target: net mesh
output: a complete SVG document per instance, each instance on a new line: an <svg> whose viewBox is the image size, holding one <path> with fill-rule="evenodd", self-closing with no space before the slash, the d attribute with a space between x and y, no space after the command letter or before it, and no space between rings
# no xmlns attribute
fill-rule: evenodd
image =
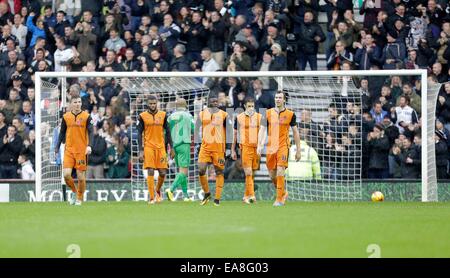
<svg viewBox="0 0 450 278"><path fill-rule="evenodd" d="M306 77L284 77L282 87L288 96L287 108L295 111L298 121L301 140L305 143L302 146L302 157L299 163L295 161L296 145L292 144L289 157L289 164L287 172L287 188L290 198L296 200L315 201L319 200L342 201L352 201L361 199L361 153L362 149L361 130L362 123L361 112L361 100L359 91L355 86L351 77Z"/></svg>
<svg viewBox="0 0 450 278"><path fill-rule="evenodd" d="M188 111L194 116L198 114L204 106L205 100L209 92L209 88L205 87L198 79L192 78L130 78L121 83L130 96L130 114L133 122L131 134L131 154L132 160L131 187L134 193L132 197L136 200L144 200L148 199L147 184L146 186L147 171L143 171L143 165L139 158L138 133L136 124L139 118L139 114L147 110L147 97L154 94L158 99L158 110L166 111L169 114L175 111L175 101L177 97L182 97L187 101ZM200 187L198 183L197 152L194 144L191 148L191 162L188 173L188 190L189 198L195 199ZM177 172L177 168L173 160L169 160L169 168L165 180L165 186L171 186ZM178 190L174 196L180 196L181 190ZM155 171L155 180L159 174Z"/></svg>
<svg viewBox="0 0 450 278"><path fill-rule="evenodd" d="M60 115L60 90L56 84L46 81L42 81L41 92L41 100L40 104L41 112L41 153L42 157L41 161L42 165L42 178L41 176L42 189L41 193L44 201L59 201L63 200L63 190L61 178L62 178L62 163L61 156L55 156L55 147L59 134L60 124L61 120Z"/></svg>

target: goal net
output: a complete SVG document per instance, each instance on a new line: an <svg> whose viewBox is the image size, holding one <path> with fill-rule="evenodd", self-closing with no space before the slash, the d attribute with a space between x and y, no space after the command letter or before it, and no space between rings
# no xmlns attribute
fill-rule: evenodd
<svg viewBox="0 0 450 278"><path fill-rule="evenodd" d="M201 83L198 79L194 78L168 77L169 78L136 77L122 80L122 86L127 92L130 98L130 113L133 123L137 123L139 118L140 113L147 111L147 97L153 95L157 97L158 101L158 110L165 111L169 115L176 111L175 102L177 98L184 98L187 103L187 109L193 116L197 115L203 108L209 92L209 89ZM143 162L139 160L139 156L138 133L136 124L131 125L131 155L132 159L131 182L131 188L134 193L132 197L136 200L148 200L148 194L146 182L147 172L143 167ZM191 145L191 163L188 172L188 192L189 196L183 196L183 198L197 199L196 194L200 189L198 178L197 156L196 155L195 145ZM177 168L174 160L169 160L169 165L165 180L166 186L171 185L177 172ZM181 189L174 193L176 198L181 198ZM159 174L156 170L154 176L155 180Z"/></svg>
<svg viewBox="0 0 450 278"><path fill-rule="evenodd" d="M129 97L129 114L131 118L131 183L132 195L135 200L147 200L146 174L139 159L136 122L140 113L147 110L146 101L149 95L157 96L159 109L165 111L170 115L175 109L175 98L180 97L186 99L189 111L195 118L206 105L208 97L211 93L224 97L225 105L239 107L243 100L243 96L254 94L258 107L264 107L264 101L273 102L273 96L278 89L286 93L287 98L286 107L295 113L301 140L302 160L295 161L296 146L291 137L291 147L289 151L289 164L286 174L286 183L290 200L319 201L354 201L361 200L362 194L361 181L364 174L364 164L368 163L364 157L364 144L367 134L364 130L363 118L366 110L373 107L365 107L365 96L361 84L361 79L369 79L372 92L381 95L381 87L389 81L392 76L398 76L406 80L419 80L422 85L418 93L423 96L421 105L422 111L420 122L422 129L422 201L437 201L437 186L433 136L435 117L435 103L439 89L438 85L428 86L425 71L419 70L402 71L290 72L238 72L190 73L179 72L157 73L37 73L36 78L36 99L44 103L52 103L51 108L43 107L36 114L37 130L37 146L41 146L36 158L37 162L36 196L42 196L41 200L49 200L44 193L61 189L61 166L52 155L53 133L57 130L60 120L60 89L56 85L69 78L76 83L77 78L94 78L99 76L111 79L114 84L119 84ZM189 197L197 199L201 190L198 179L197 160L199 145L192 143L191 148L191 164L189 168L188 187ZM269 182L268 170L265 164L265 151L263 151L260 169L256 172L255 180ZM177 171L174 161L170 161L164 189L171 184ZM257 92L255 82L258 78L263 85L263 99ZM239 110L228 107L227 112L235 117ZM233 141L227 134L227 150ZM209 78L211 82L202 82L202 78ZM49 77L58 81L49 83ZM265 113L264 109L257 112Z"/></svg>
<svg viewBox="0 0 450 278"><path fill-rule="evenodd" d="M36 170L40 172L36 177L36 183L40 182L41 191L36 193L36 197L43 201L62 201L64 195L62 183L62 160L61 151L56 154L55 150L59 134L61 119L61 93L60 86L55 82L43 81L41 83L40 99L36 99L36 120L41 125L36 127L36 134L39 134L40 144L36 144L36 150L40 159L36 159ZM38 113L40 113L40 117L38 119Z"/></svg>
<svg viewBox="0 0 450 278"><path fill-rule="evenodd" d="M292 199L310 201L321 200L333 200L352 201L361 199L362 155L362 115L360 91L356 87L351 77L341 77L326 76L322 77L287 77L283 79L282 88L288 95L287 108L293 110L297 116L302 144L302 158L299 162L295 161L296 146L293 142L290 152L287 174L287 189ZM316 153L318 160L313 161Z"/></svg>

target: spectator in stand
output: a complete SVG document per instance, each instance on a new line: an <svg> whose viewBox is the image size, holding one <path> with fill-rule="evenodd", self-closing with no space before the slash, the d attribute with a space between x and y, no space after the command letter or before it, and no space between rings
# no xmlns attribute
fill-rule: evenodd
<svg viewBox="0 0 450 278"><path fill-rule="evenodd" d="M24 51L27 46L26 44L27 40L28 28L22 23L23 17L19 14L15 14L14 17L14 21L12 25L10 25L11 27L11 32L17 39L18 40L20 49Z"/></svg>
<svg viewBox="0 0 450 278"><path fill-rule="evenodd" d="M421 97L415 92L410 83L403 83L402 88L402 95L405 96L409 97L410 102L409 104L420 116L421 112ZM399 98L398 100L397 98L397 106L399 106L400 102Z"/></svg>
<svg viewBox="0 0 450 278"><path fill-rule="evenodd" d="M22 180L35 180L35 173L33 169L33 166L31 162L28 158L26 154L20 154L18 158L18 164L20 165L20 169L18 171Z"/></svg>
<svg viewBox="0 0 450 278"><path fill-rule="evenodd" d="M404 68L403 62L406 57L406 48L403 42L397 39L398 35L394 32L388 32L387 37L387 44L382 51L382 55L380 59L383 64L383 69L400 69Z"/></svg>
<svg viewBox="0 0 450 278"><path fill-rule="evenodd" d="M134 32L139 28L141 21L142 18L149 12L150 8L149 3L148 1L140 0L134 0L132 1L131 2L131 28L132 32Z"/></svg>
<svg viewBox="0 0 450 278"><path fill-rule="evenodd" d="M444 124L446 128L446 129L450 131L450 82L446 82L444 86L444 90L439 92L438 101L437 100L436 111L436 115L441 119Z"/></svg>
<svg viewBox="0 0 450 278"><path fill-rule="evenodd" d="M219 64L216 62L212 56L212 52L211 49L207 48L204 48L201 53L201 55L203 62L201 70L203 72L215 72L220 70L221 69ZM207 84L208 80L208 78L203 78L202 80L203 84Z"/></svg>
<svg viewBox="0 0 450 278"><path fill-rule="evenodd" d="M95 60L97 55L96 54L96 49L97 37L92 31L92 24L85 22L77 23L76 28L75 26L76 37L78 41L77 50L80 54L80 58L82 63L84 64L91 60Z"/></svg>
<svg viewBox="0 0 450 278"><path fill-rule="evenodd" d="M256 111L261 111L261 109L269 109L275 107L274 98L274 94L268 90L264 90L263 87L263 82L259 79L255 79L251 84L248 95L254 97L256 101L255 103L255 107Z"/></svg>
<svg viewBox="0 0 450 278"><path fill-rule="evenodd" d="M99 135L98 131L98 127L94 125L93 130L94 134L92 146L92 152L89 156L88 163L87 175L86 179L104 179L104 164L106 161L106 156L107 148L106 141Z"/></svg>
<svg viewBox="0 0 450 278"><path fill-rule="evenodd" d="M382 9L383 11L384 1L368 0L364 0L361 7L359 11L361 15L364 15L364 28L368 28L369 29L377 23L377 18L378 14Z"/></svg>
<svg viewBox="0 0 450 278"><path fill-rule="evenodd" d="M416 112L410 105L409 107L410 99L408 96L402 95L399 99L399 106L396 107L391 109L391 118L394 123L399 127L400 133L403 133L405 128L406 128L411 124L416 124L418 121L418 117Z"/></svg>
<svg viewBox="0 0 450 278"><path fill-rule="evenodd" d="M378 102L375 102L372 109L371 109L370 113L375 121L376 124L382 123L385 116L386 114L387 116L388 112L382 109L382 105L381 102L377 101Z"/></svg>
<svg viewBox="0 0 450 278"><path fill-rule="evenodd" d="M367 34L364 39L362 44L356 43L357 48L356 53L354 58L355 62L359 65L358 68L360 70L369 70L373 64L380 65L380 60L381 52L379 48L374 41L372 34Z"/></svg>
<svg viewBox="0 0 450 278"><path fill-rule="evenodd" d="M113 29L110 29L109 32L109 39L105 42L103 50L103 52L110 50L114 51L115 53L119 55L122 54L123 51L126 46L125 42L121 39L119 35L117 30Z"/></svg>
<svg viewBox="0 0 450 278"><path fill-rule="evenodd" d="M299 66L300 70L305 70L308 62L311 70L317 70L317 55L319 46L319 42L320 43L325 41L325 36L321 28L318 24L313 22L314 16L312 12L306 12L304 16L304 22L300 26L298 37L299 37L298 52L299 56L298 57Z"/></svg>
<svg viewBox="0 0 450 278"><path fill-rule="evenodd" d="M449 79L448 73L443 70L442 64L438 63L434 63L432 66L432 73L436 76L439 83L444 83L450 80Z"/></svg>
<svg viewBox="0 0 450 278"><path fill-rule="evenodd" d="M189 61L193 62L194 61L201 63L201 50L205 47L205 43L207 38L205 29L202 23L202 17L200 12L197 11L192 13L192 20L182 23L181 28L183 29L181 34L180 39L186 41L187 51L186 55Z"/></svg>
<svg viewBox="0 0 450 278"><path fill-rule="evenodd" d="M44 21L40 18L36 19L36 24L33 22L35 17L35 13L31 12L27 19L27 21L26 25L28 29L32 34L32 36L29 47L33 47L36 43L37 38L40 37L45 39L46 37L46 33L44 29Z"/></svg>
<svg viewBox="0 0 450 278"><path fill-rule="evenodd" d="M22 102L22 109L20 113L19 114L21 121L30 129L28 130L32 130L34 129L35 121L35 117L34 113L33 108L30 101L28 100L26 100Z"/></svg>
<svg viewBox="0 0 450 278"><path fill-rule="evenodd" d="M447 179L448 175L447 173L448 161L448 150L447 141L448 139L442 131L441 131L436 130L434 138L435 142L436 162L436 170L437 178L440 179Z"/></svg>
<svg viewBox="0 0 450 278"><path fill-rule="evenodd" d="M202 25L203 23L208 39L207 46L211 49L212 57L219 65L222 69L225 59L224 53L225 46L225 36L226 28L224 23L221 19L220 13L216 11L212 11L209 18L207 17L202 20Z"/></svg>
<svg viewBox="0 0 450 278"><path fill-rule="evenodd" d="M6 123L6 117L5 112L1 111L0 112L0 138L4 138L3 137L7 132L7 127L8 127Z"/></svg>
<svg viewBox="0 0 450 278"><path fill-rule="evenodd" d="M283 51L286 50L287 44L286 38L282 35L280 33L278 24L272 23L267 26L266 32L267 31L265 36L263 36L260 42L259 53L258 57L261 57L265 51L270 50L270 49L274 43L278 43Z"/></svg>
<svg viewBox="0 0 450 278"><path fill-rule="evenodd" d="M56 43L57 49L54 54L55 64L55 71L58 72L66 71L68 66L73 58L74 58L74 52L72 48L67 46L66 45L64 38L56 38Z"/></svg>
<svg viewBox="0 0 450 278"><path fill-rule="evenodd" d="M141 66L140 60L139 62L135 57L135 54L132 48L128 48L125 52L125 58L121 64L123 69L130 72L139 71L139 70Z"/></svg>
<svg viewBox="0 0 450 278"><path fill-rule="evenodd" d="M126 150L121 139L118 135L113 135L112 145L107 149L106 156L107 156L106 160L106 164L109 165L107 176L107 178L125 178L129 176L128 165L129 159L129 155Z"/></svg>
<svg viewBox="0 0 450 278"><path fill-rule="evenodd" d="M170 64L170 70L173 71L190 71L191 68L190 68L188 60L185 55L186 50L185 46L181 44L177 44L173 50L173 56L172 60Z"/></svg>
<svg viewBox="0 0 450 278"><path fill-rule="evenodd" d="M389 151L389 140L387 136L385 136L383 126L379 124L376 124L372 132L370 132L367 139L368 145L371 151L370 153L369 168L369 178L374 179L385 179L389 177L388 159Z"/></svg>
<svg viewBox="0 0 450 278"><path fill-rule="evenodd" d="M225 64L225 68L229 71L249 71L252 69L252 65L251 58L245 53L246 49L246 48L243 42L237 41L239 42L235 42L233 48L233 52Z"/></svg>
<svg viewBox="0 0 450 278"><path fill-rule="evenodd" d="M412 138L406 137L402 143L403 148L401 149L397 146L393 148L393 153L398 164L400 164L401 173L401 177L405 179L419 179L421 169L420 168L421 162L419 153L417 153L417 148L412 143Z"/></svg>
<svg viewBox="0 0 450 278"><path fill-rule="evenodd" d="M9 125L7 132L0 141L0 179L12 179L17 178L18 157L22 148L22 138L16 135L17 131L13 125Z"/></svg>
<svg viewBox="0 0 450 278"><path fill-rule="evenodd" d="M349 61L347 62L353 63L353 54L347 50L345 49L345 45L343 41L337 41L335 45L335 49L332 53L327 62L327 69L330 70L340 70L341 67L344 61Z"/></svg>
<svg viewBox="0 0 450 278"><path fill-rule="evenodd" d="M167 49L170 55L173 55L172 51L176 45L180 36L181 32L181 28L174 22L173 17L171 14L165 14L164 17L164 21L162 26L160 27L158 31L164 43L165 48Z"/></svg>

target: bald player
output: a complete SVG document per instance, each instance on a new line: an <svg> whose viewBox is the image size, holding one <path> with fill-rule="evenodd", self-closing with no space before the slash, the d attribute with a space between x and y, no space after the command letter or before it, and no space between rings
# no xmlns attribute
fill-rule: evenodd
<svg viewBox="0 0 450 278"><path fill-rule="evenodd" d="M173 193L179 186L181 187L185 201L191 201L188 195L187 189L188 181L188 169L191 162L190 158L191 154L191 138L194 131L194 126L195 126L193 117L187 109L187 101L183 98L177 98L175 103L176 107L176 111L169 116L168 123L172 140L171 159L175 158L176 165L180 168L176 175L171 188L166 189L167 198L171 201L175 200Z"/></svg>
<svg viewBox="0 0 450 278"><path fill-rule="evenodd" d="M65 142L64 158L63 163L63 173L66 184L76 195L76 200L74 198L69 201L71 205L81 205L83 200L84 193L86 189L86 183L87 157L92 151L90 144L93 142L93 127L91 121L90 113L81 110L82 102L81 98L78 93L71 96L70 105L70 111L65 113L62 120L60 133L55 150L55 156L57 156L61 143ZM76 169L78 184L78 188L75 187L73 178L72 177L72 169Z"/></svg>
<svg viewBox="0 0 450 278"><path fill-rule="evenodd" d="M226 121L228 114L218 108L218 100L217 96L210 96L208 100L208 107L200 112L197 121L197 126L202 128L202 141L198 159L199 173L199 177L202 188L205 194L203 200L201 201L201 205L207 204L211 197L206 174L207 166L211 163L214 167L216 175L216 190L215 194L214 205L219 206L222 191L224 183L224 177L223 172L225 165L226 130Z"/></svg>
<svg viewBox="0 0 450 278"><path fill-rule="evenodd" d="M258 140L258 136L261 124L262 114L255 112L255 100L251 97L247 97L244 101L244 105L245 111L239 114L236 118L234 124L234 132L233 141L231 149L231 156L233 160L237 160L236 145L238 142L240 148L242 164L245 174L245 190L243 200L244 203L248 204L256 202L256 199L254 191L254 172L259 169L260 157L257 153Z"/></svg>
<svg viewBox="0 0 450 278"><path fill-rule="evenodd" d="M284 92L278 91L275 95L275 108L267 110L263 118L260 133L260 139L258 144L257 153L260 155L263 149L267 131L268 139L266 162L269 173L273 183L276 187L276 199L273 205L276 206L283 206L287 198L287 192L285 189L285 171L288 166L288 157L290 144L289 129L292 128L294 140L297 148L294 160L299 161L301 157L300 137L296 122L296 117L294 112L285 108L286 98Z"/></svg>
<svg viewBox="0 0 450 278"><path fill-rule="evenodd" d="M166 147L171 146L171 142L170 131L167 122L167 116L166 112L158 110L157 105L158 100L157 100L156 96L150 95L147 101L147 110L139 114L138 125L138 141L140 153L140 160L144 160L143 168L148 170L147 183L149 195L149 204L152 205L162 201L161 188L163 185L165 177L168 167L168 163ZM155 199L154 170L158 170L159 175L156 190L156 197Z"/></svg>

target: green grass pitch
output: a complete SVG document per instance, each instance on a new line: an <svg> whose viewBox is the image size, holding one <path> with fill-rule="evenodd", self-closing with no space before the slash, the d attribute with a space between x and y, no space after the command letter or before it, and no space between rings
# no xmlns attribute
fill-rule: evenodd
<svg viewBox="0 0 450 278"><path fill-rule="evenodd" d="M65 203L16 203L0 204L0 257L68 257L67 247L73 243L80 247L81 257L305 257L369 257L374 252L367 247L371 244L378 244L381 257L450 257L450 203L320 203L288 202L285 207L272 207L272 202L259 202L254 205L245 205L240 202L223 201L219 208L210 203L204 208L197 203L165 202L150 207L145 202L87 202L80 207L70 206Z"/></svg>

